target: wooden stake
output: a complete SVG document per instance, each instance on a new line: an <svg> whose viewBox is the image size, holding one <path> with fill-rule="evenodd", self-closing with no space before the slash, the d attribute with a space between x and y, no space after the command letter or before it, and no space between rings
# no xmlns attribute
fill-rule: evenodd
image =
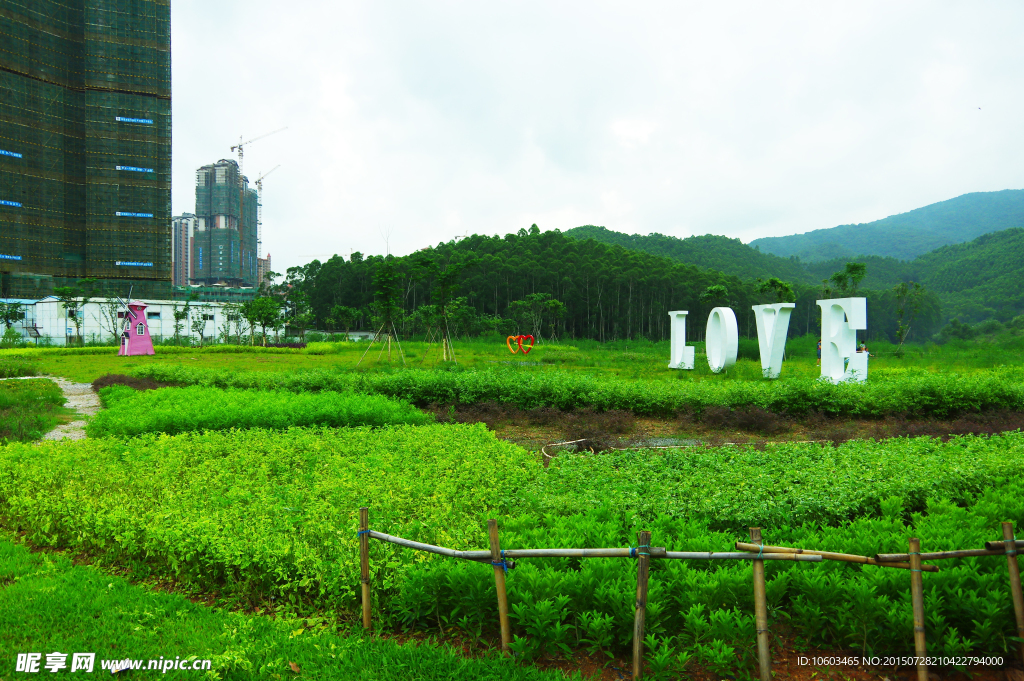
<svg viewBox="0 0 1024 681"><path fill-rule="evenodd" d="M504 655L508 653L511 639L508 615L508 606L505 579L505 563L501 556L497 520L491 519L487 521L490 547L491 559L494 571L497 595L502 651Z"/></svg>
<svg viewBox="0 0 1024 681"><path fill-rule="evenodd" d="M925 629L925 618L923 596L923 582L921 568L920 540L912 537L909 541L908 553L911 566L911 585L914 626L915 654L917 658L917 675L918 681L928 681L928 668L925 662L927 651Z"/></svg>
<svg viewBox="0 0 1024 681"><path fill-rule="evenodd" d="M359 512L359 531L361 583L363 629L371 630L371 604L369 570L369 557L368 553L369 543L368 507L360 507Z"/></svg>
<svg viewBox="0 0 1024 681"><path fill-rule="evenodd" d="M650 562L650 544L651 532L641 530L638 534L637 563L637 587L633 639L633 656L632 679L643 679L643 641L644 637L646 604L648 592L649 566Z"/></svg>
<svg viewBox="0 0 1024 681"><path fill-rule="evenodd" d="M1015 614L1017 631L1016 635L1019 639L1024 639L1024 595L1022 591L1022 587L1019 566L1017 558L1017 546L1019 542L1014 541L1013 526L1012 522L1002 522L1002 529L1005 545L1005 553L1007 557L1011 592ZM1019 643L1019 651L1023 662L1024 660L1024 640Z"/></svg>
<svg viewBox="0 0 1024 681"><path fill-rule="evenodd" d="M760 681L771 681L771 661L769 647L769 638L764 570L764 560L756 559L752 560L756 632ZM762 545L761 528L753 527L749 529L752 544Z"/></svg>

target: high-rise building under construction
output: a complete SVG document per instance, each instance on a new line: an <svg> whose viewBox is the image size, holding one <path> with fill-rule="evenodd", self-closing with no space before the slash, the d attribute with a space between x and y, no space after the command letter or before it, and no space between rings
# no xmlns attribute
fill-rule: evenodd
<svg viewBox="0 0 1024 681"><path fill-rule="evenodd" d="M133 285L136 296L169 298L171 282L171 133L170 0L0 0L0 275L0 297L37 297L84 277L95 278L103 289L125 293Z"/></svg>
<svg viewBox="0 0 1024 681"><path fill-rule="evenodd" d="M257 238L258 196L256 190L249 187L248 179L240 173L239 165L233 160L223 159L216 163L198 168L196 175L196 196L195 225L192 243L192 284L254 287L257 277Z"/></svg>

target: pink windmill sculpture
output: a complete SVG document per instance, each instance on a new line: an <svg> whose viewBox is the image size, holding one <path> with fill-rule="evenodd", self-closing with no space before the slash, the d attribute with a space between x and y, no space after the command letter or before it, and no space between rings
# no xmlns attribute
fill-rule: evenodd
<svg viewBox="0 0 1024 681"><path fill-rule="evenodd" d="M119 356L155 355L154 347L149 332L147 317L145 313L146 305L138 301L131 301L127 303L118 299L125 310L121 313L124 323L120 337Z"/></svg>

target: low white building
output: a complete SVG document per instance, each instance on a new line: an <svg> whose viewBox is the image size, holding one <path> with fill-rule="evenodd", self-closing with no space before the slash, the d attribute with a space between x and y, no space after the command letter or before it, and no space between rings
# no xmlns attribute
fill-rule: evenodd
<svg viewBox="0 0 1024 681"><path fill-rule="evenodd" d="M27 340L47 342L54 345L63 345L76 334L75 324L59 300L51 296L40 300L0 299L4 303L21 303L26 318L13 325ZM212 342L227 330L232 336L238 333L238 326L233 314L229 320L231 304L214 302L191 302L189 319L181 322L180 337L199 339L199 333L193 330L193 322L201 322L205 342ZM115 332L123 323L123 308L119 305L111 305L104 299L93 299L78 310L80 333L86 341L112 341L117 336ZM174 311L184 309L184 301L144 300L139 301L147 305L146 313L151 336L156 344L175 335Z"/></svg>

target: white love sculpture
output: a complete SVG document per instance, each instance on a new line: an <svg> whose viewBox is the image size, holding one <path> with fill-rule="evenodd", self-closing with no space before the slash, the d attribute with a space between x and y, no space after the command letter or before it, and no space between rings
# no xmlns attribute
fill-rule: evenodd
<svg viewBox="0 0 1024 681"><path fill-rule="evenodd" d="M686 345L686 319L689 311L669 311L671 336L670 349L670 361L667 368L676 368L690 370L694 369L694 347Z"/></svg>
<svg viewBox="0 0 1024 681"><path fill-rule="evenodd" d="M777 378L781 372L788 329L792 312L795 307L795 303L777 303L752 306L755 316L763 375L767 378Z"/></svg>
<svg viewBox="0 0 1024 681"><path fill-rule="evenodd" d="M821 328L821 377L836 383L844 381L866 382L868 365L868 353L856 353L856 330L866 330L866 298L843 298L816 301L821 310L822 317Z"/></svg>
<svg viewBox="0 0 1024 681"><path fill-rule="evenodd" d="M718 373L735 364L738 352L738 330L737 321L733 310L728 307L717 307L712 309L708 319L706 331L706 353L709 366L714 373Z"/></svg>

